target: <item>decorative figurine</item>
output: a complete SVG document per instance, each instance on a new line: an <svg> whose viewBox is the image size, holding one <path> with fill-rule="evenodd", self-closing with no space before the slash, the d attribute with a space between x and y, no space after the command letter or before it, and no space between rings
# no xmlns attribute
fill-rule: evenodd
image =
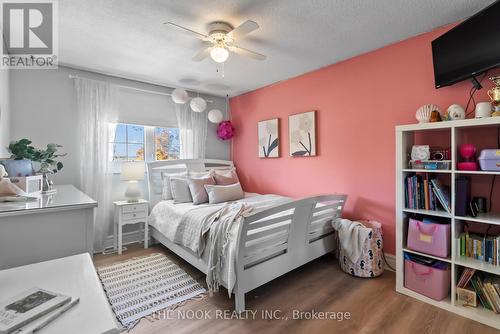
<svg viewBox="0 0 500 334"><path fill-rule="evenodd" d="M441 119L441 115L439 111L435 110L431 112L430 122L432 123L433 122L439 122L443 119Z"/></svg>
<svg viewBox="0 0 500 334"><path fill-rule="evenodd" d="M478 170L478 164L475 158L476 152L477 151L475 146L471 144L464 144L460 146L459 150L460 156L461 156L463 161L457 163L457 166L458 170L473 171L474 171Z"/></svg>

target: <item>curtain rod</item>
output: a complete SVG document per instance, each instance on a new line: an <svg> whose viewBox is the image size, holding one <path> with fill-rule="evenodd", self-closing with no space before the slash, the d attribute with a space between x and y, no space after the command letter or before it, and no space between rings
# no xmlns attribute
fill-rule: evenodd
<svg viewBox="0 0 500 334"><path fill-rule="evenodd" d="M148 93L159 95L170 96L173 94L169 93L156 91L143 89L130 86L123 85L111 83L113 85L121 88L133 90ZM68 78L75 79L86 79L101 82L106 82L101 80L90 79L70 74ZM211 100L205 99L205 101L209 103L213 103L213 100Z"/></svg>

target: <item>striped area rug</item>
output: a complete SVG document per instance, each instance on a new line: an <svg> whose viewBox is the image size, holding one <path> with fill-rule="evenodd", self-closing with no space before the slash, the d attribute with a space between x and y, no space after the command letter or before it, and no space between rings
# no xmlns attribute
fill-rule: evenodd
<svg viewBox="0 0 500 334"><path fill-rule="evenodd" d="M164 255L157 253L98 268L96 269L108 299L117 318L125 328L130 329L142 318L161 310L171 308L185 301L204 294L206 290L183 270Z"/></svg>

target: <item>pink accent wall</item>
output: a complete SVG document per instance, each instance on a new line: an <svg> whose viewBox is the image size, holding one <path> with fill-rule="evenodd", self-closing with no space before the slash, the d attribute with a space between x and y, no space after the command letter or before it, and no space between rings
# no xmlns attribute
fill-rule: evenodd
<svg viewBox="0 0 500 334"><path fill-rule="evenodd" d="M230 102L233 122L237 132L233 140L233 157L245 190L262 193L275 193L299 198L312 195L338 192L349 195L345 216L352 219L373 219L381 222L384 227L385 250L389 253L395 254L395 125L416 123L414 116L417 108L426 103L435 103L445 110L452 103L466 104L471 84L467 82L436 90L434 84L431 48L430 42L451 27L438 29L306 74L232 98ZM288 115L317 109L317 140L318 157L290 157L288 145ZM280 117L281 157L272 159L258 159L257 121ZM492 86L487 78L483 83L486 88L476 94L476 101L487 101L486 91Z"/></svg>

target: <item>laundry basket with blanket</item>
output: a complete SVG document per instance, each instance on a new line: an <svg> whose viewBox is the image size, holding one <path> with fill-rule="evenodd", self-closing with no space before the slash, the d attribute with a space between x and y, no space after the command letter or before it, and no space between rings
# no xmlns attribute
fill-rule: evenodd
<svg viewBox="0 0 500 334"><path fill-rule="evenodd" d="M363 277L375 277L381 275L384 270L383 241L382 229L381 224L375 221L351 221L347 219L339 219L332 222L332 226L338 232L338 242L337 253L341 269L352 276Z"/></svg>

